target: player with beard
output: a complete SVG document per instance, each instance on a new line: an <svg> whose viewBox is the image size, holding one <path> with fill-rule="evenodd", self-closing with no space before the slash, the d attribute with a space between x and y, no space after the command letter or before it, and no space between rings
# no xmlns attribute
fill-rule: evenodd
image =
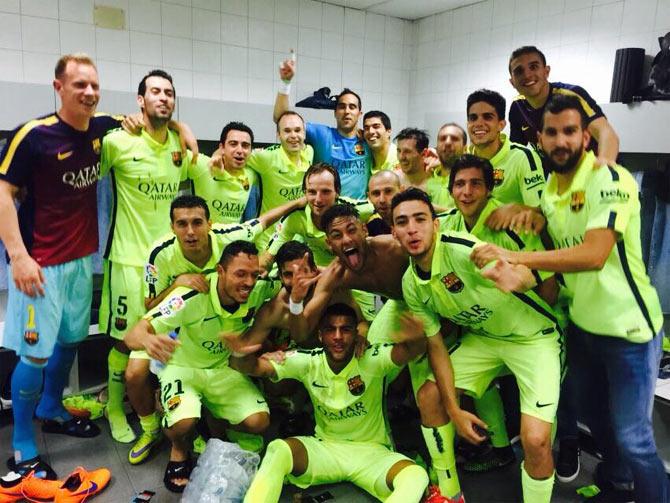
<svg viewBox="0 0 670 503"><path fill-rule="evenodd" d="M454 163L462 154L465 150L467 143L467 133L461 126L455 123L446 123L438 130L436 150L437 155L440 162L434 169L433 176L440 183L436 183L440 188L432 194L434 204L444 208L450 208L454 206L454 202L448 189L450 170Z"/></svg>
<svg viewBox="0 0 670 503"><path fill-rule="evenodd" d="M603 491L596 501L631 500L642 502L670 502L670 489L663 465L657 453L651 419L654 390L663 336L663 317L658 296L647 275L642 258L640 238L640 207L637 184L628 171L617 164L596 170L596 156L586 148L591 138L579 99L555 95L547 105L542 119L540 141L552 171L541 205L556 250L540 252L512 252L489 244L474 251L473 258L479 266L495 258L502 258L512 263L562 273L569 296L568 361L578 385L579 402L587 424L603 455L604 462L596 471L596 482ZM634 495L629 489L634 482Z"/></svg>
<svg viewBox="0 0 670 503"><path fill-rule="evenodd" d="M375 209L375 213L366 224L369 236L374 236L384 234L391 234L392 219L391 208L391 203L393 196L401 190L400 180L396 173L390 170L385 170L376 173L371 177L368 186L368 198Z"/></svg>
<svg viewBox="0 0 670 503"><path fill-rule="evenodd" d="M408 319L413 330L404 330L415 338L394 344L376 344L368 348L359 359L354 356L357 333L355 312L346 304L333 304L327 308L319 324L318 333L323 349L290 351L284 354L230 360L233 366L248 374L279 380L290 378L300 380L308 391L314 407L316 424L315 435L274 440L269 445L261 465L245 497L246 503L267 503L279 501L285 476L292 483L303 488L322 484L348 481L360 487L381 501L403 503L419 503L429 480L425 471L405 456L392 451L392 443L385 426L383 405L386 379L424 351L420 324Z"/></svg>
<svg viewBox="0 0 670 503"><path fill-rule="evenodd" d="M168 215L171 201L176 197L181 180L211 176L207 167L193 163L191 155L182 156L178 135L168 127L175 105L176 96L171 76L162 70L153 70L142 79L138 87L137 101L143 114L145 127L137 137L120 130L109 134L102 140L101 174L111 173L114 196L109 233L105 253L104 276L99 321L100 330L117 340L108 357L108 388L109 398L106 410L113 438L120 442L131 442L136 438L123 412L123 399L125 392L124 375L130 352L123 342L123 334L145 313L142 282L146 259L154 241L170 231L170 221L163 215Z"/></svg>
<svg viewBox="0 0 670 503"><path fill-rule="evenodd" d="M291 320L291 334L310 334L315 328L319 319L334 293L342 289L356 289L382 296L388 299L373 321L368 332L368 341L372 343L389 342L392 334L400 331L400 321L402 314L407 312L407 307L403 301L402 276L408 265L408 255L392 236L384 235L368 238L365 226L359 220L356 209L350 205L338 204L329 209L322 218L327 235L327 243L338 258L323 271L309 303L302 305L308 288L313 280L298 274L294 279L294 286L290 296L290 302L293 306ZM431 497L439 501L439 491L458 500L460 488L456 472L453 451L446 451L440 447L453 441L454 430L440 402L439 393L434 381L427 377L430 373L427 359L409 363L412 385L421 417L422 431L439 483L439 489L431 487Z"/></svg>

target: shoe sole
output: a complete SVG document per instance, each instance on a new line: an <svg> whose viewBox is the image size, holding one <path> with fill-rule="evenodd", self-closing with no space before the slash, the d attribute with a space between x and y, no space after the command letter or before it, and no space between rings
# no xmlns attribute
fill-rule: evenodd
<svg viewBox="0 0 670 503"><path fill-rule="evenodd" d="M581 466L581 462L578 458L577 470L571 475L566 477L559 475L557 471L556 474L556 478L559 482L564 483L568 483L574 481L578 476L580 472Z"/></svg>

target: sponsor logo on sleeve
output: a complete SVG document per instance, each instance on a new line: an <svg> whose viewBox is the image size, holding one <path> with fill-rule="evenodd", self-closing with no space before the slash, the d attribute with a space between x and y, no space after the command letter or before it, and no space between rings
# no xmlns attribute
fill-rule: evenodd
<svg viewBox="0 0 670 503"><path fill-rule="evenodd" d="M153 264L149 263L145 265L145 283L152 285L156 284L158 280L158 272L157 267Z"/></svg>
<svg viewBox="0 0 670 503"><path fill-rule="evenodd" d="M171 298L163 305L158 309L164 316L169 316L176 312L180 310L184 307L185 303L181 296L176 296Z"/></svg>
<svg viewBox="0 0 670 503"><path fill-rule="evenodd" d="M622 203L627 202L630 198L630 193L621 190L618 188L610 190L601 190L600 193L601 203Z"/></svg>

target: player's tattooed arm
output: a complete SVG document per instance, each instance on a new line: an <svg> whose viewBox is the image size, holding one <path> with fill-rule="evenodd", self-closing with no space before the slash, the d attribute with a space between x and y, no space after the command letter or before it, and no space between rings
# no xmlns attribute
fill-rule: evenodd
<svg viewBox="0 0 670 503"><path fill-rule="evenodd" d="M41 267L28 253L20 233L15 203L14 202L19 193L19 187L0 179L0 212L3 216L0 220L0 238L5 246L12 264L12 278L17 288L25 294L31 297L44 295L45 279Z"/></svg>
<svg viewBox="0 0 670 503"><path fill-rule="evenodd" d="M156 334L152 325L146 320L142 319L130 330L125 335L123 341L130 350L145 350L150 357L164 363L168 362L176 348L180 345L179 341L171 338L167 335L163 334Z"/></svg>

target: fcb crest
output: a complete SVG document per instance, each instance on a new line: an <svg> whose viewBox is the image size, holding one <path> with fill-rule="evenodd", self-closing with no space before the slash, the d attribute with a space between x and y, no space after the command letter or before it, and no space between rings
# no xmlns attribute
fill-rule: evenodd
<svg viewBox="0 0 670 503"><path fill-rule="evenodd" d="M458 293L462 291L464 287L462 280L453 272L451 272L445 276L443 276L441 280L449 292L454 293Z"/></svg>
<svg viewBox="0 0 670 503"><path fill-rule="evenodd" d="M178 167L181 167L182 163L182 155L181 151L173 151L171 154L173 164Z"/></svg>
<svg viewBox="0 0 670 503"><path fill-rule="evenodd" d="M101 142L99 138L96 138L92 140L92 148L95 154L100 154L101 150Z"/></svg>
<svg viewBox="0 0 670 503"><path fill-rule="evenodd" d="M245 177L241 179L242 186L245 191L248 191L250 187L250 183L248 178L246 177Z"/></svg>
<svg viewBox="0 0 670 503"><path fill-rule="evenodd" d="M347 382L349 390L354 396L359 396L363 394L365 390L365 384L362 379L360 374L349 379Z"/></svg>
<svg viewBox="0 0 670 503"><path fill-rule="evenodd" d="M361 156L365 154L365 150L363 144L359 143L356 143L354 147L354 151L357 155Z"/></svg>
<svg viewBox="0 0 670 503"><path fill-rule="evenodd" d="M39 334L37 331L33 330L26 330L24 333L24 339L27 344L31 346L34 346L39 340Z"/></svg>
<svg viewBox="0 0 670 503"><path fill-rule="evenodd" d="M173 396L167 401L166 405L169 411L173 411L174 410L180 405L181 401L180 397L178 396Z"/></svg>
<svg viewBox="0 0 670 503"><path fill-rule="evenodd" d="M498 186L502 184L504 180L504 170L500 169L494 169L493 171L494 185Z"/></svg>
<svg viewBox="0 0 670 503"><path fill-rule="evenodd" d="M579 191L572 191L571 196L570 207L572 212L580 212L583 207L585 203L585 191L581 190Z"/></svg>
<svg viewBox="0 0 670 503"><path fill-rule="evenodd" d="M115 320L115 329L118 330L125 330L127 327L127 320L124 318L116 317Z"/></svg>

